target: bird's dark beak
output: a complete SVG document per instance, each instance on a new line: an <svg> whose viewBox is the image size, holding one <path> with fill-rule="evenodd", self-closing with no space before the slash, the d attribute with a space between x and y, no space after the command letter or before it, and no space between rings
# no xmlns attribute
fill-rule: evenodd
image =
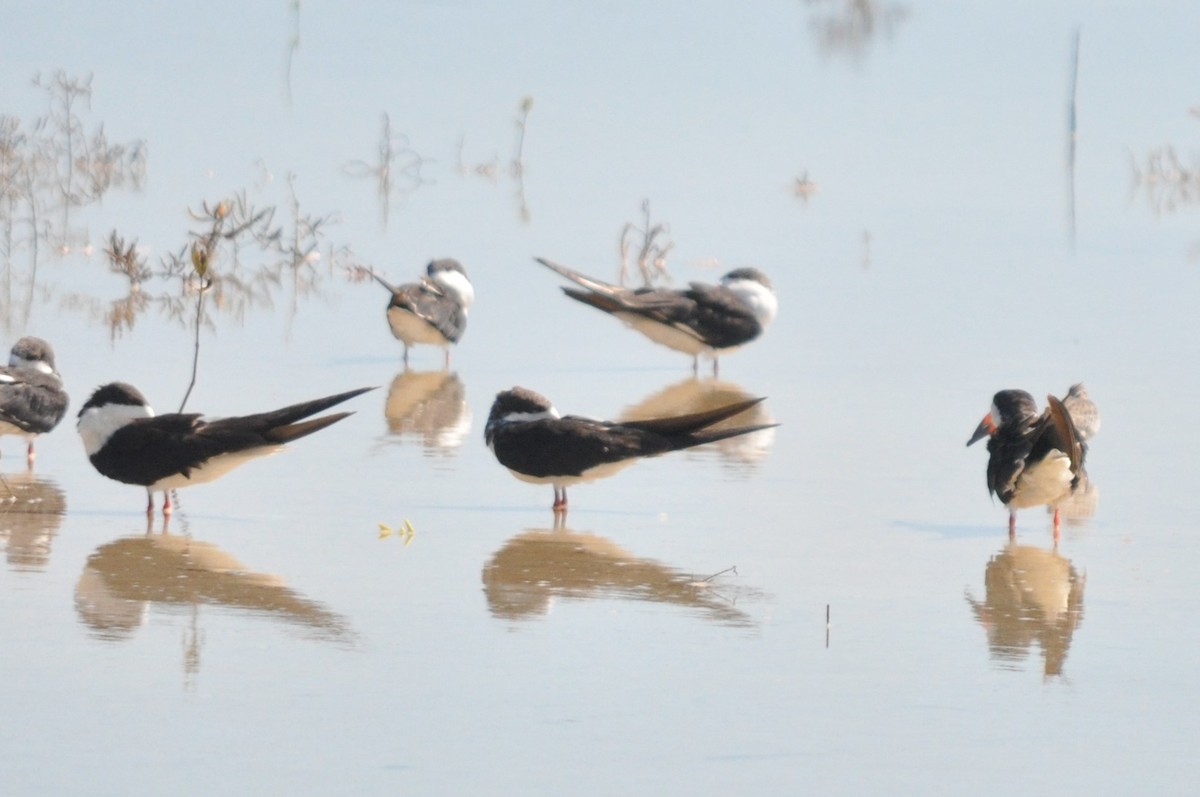
<svg viewBox="0 0 1200 797"><path fill-rule="evenodd" d="M996 426L993 420L990 411L980 423L971 437L965 445L969 446L986 436L994 434L996 430Z"/></svg>

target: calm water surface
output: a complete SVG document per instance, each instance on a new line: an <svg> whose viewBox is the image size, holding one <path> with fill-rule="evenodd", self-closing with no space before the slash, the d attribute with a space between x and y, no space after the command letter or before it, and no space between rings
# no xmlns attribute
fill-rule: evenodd
<svg viewBox="0 0 1200 797"><path fill-rule="evenodd" d="M6 794L310 793L501 794L1011 793L1191 794L1197 733L1195 579L1200 554L1194 521L1197 251L1197 8L1188 3L768 3L737 11L723 3L603 4L216 4L192 8L19 5L2 28L2 348L24 333L52 340L76 411L94 385L120 378L140 386L160 412L178 408L191 376L195 295L176 277L147 276L135 293L102 254L114 230L158 273L206 226L203 206L274 212L255 222L279 234L263 248L243 237L222 244L189 410L238 415L368 384L349 419L223 481L183 492L176 516L147 525L141 491L101 479L85 460L71 419L42 441L31 473L14 438L2 439L0 781ZM519 483L494 462L481 437L492 396L517 383L547 393L565 413L642 418L750 395L768 397L759 416L782 426L744 439L644 462L606 481L573 489L566 521L554 523L549 489ZM563 296L539 255L615 280L623 225L643 226L645 200L676 285L752 263L775 280L782 311L762 341L722 361L719 380ZM1048 514L1024 509L1013 541L984 484L985 453L962 446L998 388L1022 387L1041 397L1084 379L1106 418L1088 458L1093 484L1053 545ZM448 372L436 350L417 349L407 372L384 321L385 294L356 265L404 282L440 255L463 261L479 297ZM1075 147L1069 148L1068 101L1075 31L1080 31Z"/></svg>

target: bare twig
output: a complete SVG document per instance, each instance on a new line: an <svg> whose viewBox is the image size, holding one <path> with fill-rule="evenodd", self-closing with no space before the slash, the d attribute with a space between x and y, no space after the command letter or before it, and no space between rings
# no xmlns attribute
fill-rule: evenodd
<svg viewBox="0 0 1200 797"><path fill-rule="evenodd" d="M636 262L644 285L650 287L657 281L670 283L670 276L665 257L674 246L673 242L660 243L660 239L669 234L669 225L663 223L651 224L650 201L645 199L641 207L643 219L640 227L629 221L622 228L619 240L619 255L620 261L619 284L625 285L629 275L629 255L637 235L641 236Z"/></svg>

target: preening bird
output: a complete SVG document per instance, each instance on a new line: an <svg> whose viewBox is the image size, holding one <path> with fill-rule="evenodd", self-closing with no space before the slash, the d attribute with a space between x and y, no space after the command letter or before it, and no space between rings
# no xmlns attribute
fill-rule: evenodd
<svg viewBox="0 0 1200 797"><path fill-rule="evenodd" d="M447 368L450 360L450 346L458 343L465 331L468 311L475 298L474 290L463 267L457 260L446 258L431 261L426 268L426 273L419 282L395 286L372 272L372 277L391 292L391 298L387 307L387 318L393 335L404 344L404 364L408 363L409 347L419 344L437 345L444 350Z"/></svg>
<svg viewBox="0 0 1200 797"><path fill-rule="evenodd" d="M968 446L986 436L988 441L987 483L990 493L998 497L1009 510L1009 534L1015 533L1015 513L1017 509L1046 504L1054 508L1054 531L1057 539L1061 520L1057 505L1071 495L1087 477L1084 467L1085 449L1068 410L1058 398L1048 395L1048 408L1039 415L1033 397L1025 391L1009 389L996 392L990 409L967 442Z"/></svg>
<svg viewBox="0 0 1200 797"><path fill-rule="evenodd" d="M23 437L27 442L27 461L31 466L36 456L34 444L35 437L53 430L65 415L69 401L61 376L56 369L54 353L50 344L41 338L26 336L18 340L12 348L8 366L0 368L0 435L13 435Z"/></svg>
<svg viewBox="0 0 1200 797"><path fill-rule="evenodd" d="M715 429L711 427L752 407L764 399L756 398L689 415L628 422L601 421L577 416L561 416L548 399L530 389L515 387L497 394L485 428L485 440L499 462L520 480L536 484L551 484L554 489L554 510L563 512L567 506L566 487L608 476L642 458L701 445L775 426L770 424Z"/></svg>
<svg viewBox="0 0 1200 797"><path fill-rule="evenodd" d="M648 288L630 289L600 281L543 258L536 261L582 287L561 289L567 296L610 314L657 343L692 356L694 371L698 370L699 358L703 356L711 358L716 373L719 356L732 352L759 337L777 315L778 301L770 280L756 268L739 268L725 274L717 286L693 281L686 289Z"/></svg>
<svg viewBox="0 0 1200 797"><path fill-rule="evenodd" d="M144 396L130 384L114 382L96 389L79 412L77 426L89 459L99 473L117 481L147 488L149 514L154 510L154 492L164 492L163 513L171 514L170 490L216 480L244 462L279 451L285 444L314 433L352 414L348 411L309 419L313 415L375 388L362 388L258 414L209 420L198 414L155 414Z"/></svg>

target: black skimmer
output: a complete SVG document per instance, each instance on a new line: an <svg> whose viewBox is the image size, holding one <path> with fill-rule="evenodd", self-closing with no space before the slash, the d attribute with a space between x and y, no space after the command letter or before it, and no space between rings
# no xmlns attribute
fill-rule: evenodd
<svg viewBox="0 0 1200 797"><path fill-rule="evenodd" d="M68 404L68 396L63 387L63 381L56 369L53 350L49 343L37 337L27 336L18 340L12 348L8 367L0 368L0 435L18 435L27 439L27 461L31 466L35 458L34 438L54 429L65 415Z"/></svg>
<svg viewBox="0 0 1200 797"><path fill-rule="evenodd" d="M716 286L693 281L686 289L647 288L630 289L597 280L543 258L536 258L538 262L580 286L582 290L566 286L562 290L567 296L610 314L655 342L693 356L693 371L697 371L700 355L712 358L715 374L719 355L731 352L759 337L777 315L778 303L773 287L765 274L754 268L740 268L725 274Z"/></svg>
<svg viewBox="0 0 1200 797"><path fill-rule="evenodd" d="M1067 394L1062 400L1068 411L1081 441L1087 441L1094 437L1100 427L1100 415L1097 407L1091 399L1083 383L1077 383L1070 387Z"/></svg>
<svg viewBox="0 0 1200 797"><path fill-rule="evenodd" d="M147 513L153 513L155 492L164 492L163 513L172 513L169 490L212 481L249 460L278 451L285 444L325 428L353 413L342 412L308 420L304 419L374 388L362 388L254 415L207 420L198 414L155 414L142 394L130 385L118 382L98 387L79 412L77 426L92 465L103 475L120 482L146 487L149 498Z"/></svg>
<svg viewBox="0 0 1200 797"><path fill-rule="evenodd" d="M577 416L561 416L548 399L532 390L516 387L497 394L485 428L485 441L499 461L517 478L530 483L554 485L554 511L565 511L567 506L566 487L608 476L642 458L710 443L777 425L765 424L716 429L709 427L759 404L762 398L740 401L715 409L688 415L626 422L600 421Z"/></svg>
<svg viewBox="0 0 1200 797"><path fill-rule="evenodd" d="M418 344L431 344L443 348L447 368L450 360L450 345L458 342L465 331L468 311L474 300L474 290L463 267L457 260L447 258L431 261L426 268L426 275L418 282L394 286L372 272L372 277L391 292L392 296L387 307L387 317L393 335L404 344L404 362L407 366L409 347Z"/></svg>
<svg viewBox="0 0 1200 797"><path fill-rule="evenodd" d="M1023 390L1003 390L995 394L991 408L967 443L968 447L985 436L989 436L988 449L987 483L990 493L997 496L1010 509L1009 526L1010 535L1015 533L1015 509L1046 504L1054 509L1054 532L1057 540L1060 527L1059 503L1070 497L1086 478L1084 467L1085 450L1068 410L1055 396L1047 396L1048 408L1039 415L1033 397Z"/></svg>

